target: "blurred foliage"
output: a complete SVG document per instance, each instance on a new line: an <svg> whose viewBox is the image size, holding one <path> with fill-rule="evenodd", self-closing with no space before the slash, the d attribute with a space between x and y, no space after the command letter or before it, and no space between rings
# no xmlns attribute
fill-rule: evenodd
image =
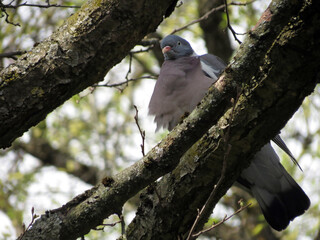
<svg viewBox="0 0 320 240"><path fill-rule="evenodd" d="M147 117L147 107L155 80L145 79L130 82L118 87L92 87L75 96L53 112L42 122L18 139L12 148L0 152L1 161L5 163L0 168L0 210L10 218L16 231L16 235L0 234L5 239L12 239L19 235L22 230L22 222L28 225L30 221L30 210L33 205L37 214L42 214L45 210L60 206L73 196L87 189L89 185L82 185L81 180L69 174L64 183L48 177L59 173L73 168L76 161L88 166L96 166L100 171L96 174L101 178L115 174L142 157L140 149L141 138L134 120L135 113L134 104L139 108L139 122L141 127L146 130L146 150L148 150L167 133L166 130L155 135L151 117ZM302 174L283 153L279 151L289 172L293 174L298 181L303 181L302 185L311 198L312 207L304 217L296 219L286 231L275 234L282 239L314 239L319 228L319 201L320 191L317 187L319 180L318 176L320 149L319 139L320 127L320 90L318 87L314 94L309 97L282 133L303 169ZM27 51L35 44L51 34L75 9L67 8L53 8L43 9L31 7L22 7L17 9L7 9L10 21L20 24L20 28L7 23L4 16L0 18L0 53L11 52L19 50ZM253 206L224 224L232 233L232 228L241 232L242 239L256 239L266 226L261 213L255 211ZM261 0L245 6L230 6L229 11L232 23L238 32L246 32L253 26L268 4ZM159 36L164 36L198 18L197 1L185 0L170 17L161 24L158 30ZM40 139L46 142L54 149L68 154L66 169L53 166L49 167L43 164L43 159L38 159L34 152L19 148L19 143L30 144ZM160 67L151 51L133 54L132 71L128 78L137 78L148 75L157 75ZM223 218L226 212L231 213L239 207L237 201L242 198L253 201L247 193L234 189L223 200L208 222L216 222ZM129 57L109 72L104 81L100 84L124 82L129 69ZM189 39L195 48L206 52L202 39L202 29L196 24L177 34ZM92 231L85 239L115 239L119 234L121 228L119 224L114 227L105 227L103 231ZM127 224L132 218L137 201L134 197L125 207L124 211ZM75 0L71 1L54 1L50 4L75 5L80 6L84 1ZM12 58L1 58L0 69L13 62ZM117 217L111 217L105 223L118 222ZM221 28L227 27L226 19L219 24ZM217 235L212 234L203 238L217 239ZM28 3L47 4L45 1L38 2L28 1ZM11 4L19 4L23 1L17 0ZM39 195L48 195L47 200ZM139 45L135 50L144 49ZM39 199L30 203L29 199ZM48 181L51 184L40 184ZM232 45L237 46L233 40Z"/></svg>

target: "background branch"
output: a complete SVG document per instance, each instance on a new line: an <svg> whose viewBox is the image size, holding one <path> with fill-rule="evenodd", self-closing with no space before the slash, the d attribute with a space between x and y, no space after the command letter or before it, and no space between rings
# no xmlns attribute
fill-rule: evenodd
<svg viewBox="0 0 320 240"><path fill-rule="evenodd" d="M232 27L231 26L229 23L229 16L227 12L227 6L235 5L236 6L245 6L254 2L255 1L243 2L245 3L236 2L232 2L228 4L227 4L226 0L225 0L225 4L218 6L213 8L207 12L202 16L200 18L196 19L185 25L179 28L173 30L170 34L174 34L191 26L192 25L200 22L207 19L210 15L218 11L220 11L224 9L226 9L227 16L228 22L228 26L230 26L231 27L230 30L233 31Z"/></svg>
<svg viewBox="0 0 320 240"><path fill-rule="evenodd" d="M18 58L15 56L19 55L21 55L27 52L25 51L14 51L12 52L0 53L0 58L11 58L15 60Z"/></svg>
<svg viewBox="0 0 320 240"><path fill-rule="evenodd" d="M44 139L40 138L32 138L29 143L25 143L18 141L13 144L13 148L17 150L22 150L26 152L40 160L42 164L47 165L52 165L58 168L62 168L68 173L77 177L83 181L92 185L97 185L99 178L99 169L96 167L86 165L78 162L72 156L67 153L52 147L49 142ZM68 162L72 162L72 167L68 167Z"/></svg>
<svg viewBox="0 0 320 240"><path fill-rule="evenodd" d="M8 4L3 4L2 1L0 2L1 8L8 9L16 9L22 7L30 7L45 8L49 8L53 7L60 8L80 8L80 6L67 5L53 4L52 4L48 1L47 0L47 4L43 5L44 4L30 4L26 2L19 4L15 5L11 4L13 3L13 1Z"/></svg>

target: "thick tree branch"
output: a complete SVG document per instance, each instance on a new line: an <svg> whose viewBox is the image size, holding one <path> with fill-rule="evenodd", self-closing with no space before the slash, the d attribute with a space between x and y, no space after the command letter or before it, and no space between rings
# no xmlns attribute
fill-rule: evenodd
<svg viewBox="0 0 320 240"><path fill-rule="evenodd" d="M90 0L84 4L80 10L67 19L65 23L50 36L28 52L20 57L16 62L0 72L0 149L10 146L13 140L20 136L32 126L44 119L46 115L74 95L89 86L102 80L111 67L120 62L137 43L147 34L154 31L162 20L164 16L168 16L174 8L177 0L167 0L163 1L149 0Z"/></svg>

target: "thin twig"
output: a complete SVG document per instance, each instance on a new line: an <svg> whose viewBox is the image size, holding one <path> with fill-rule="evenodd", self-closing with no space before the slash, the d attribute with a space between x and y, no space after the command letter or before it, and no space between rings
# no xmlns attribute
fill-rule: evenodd
<svg viewBox="0 0 320 240"><path fill-rule="evenodd" d="M206 202L198 213L198 214L190 230L188 235L187 240L190 240L193 236L193 232L195 228L199 222L205 211L212 201L217 192L225 178L225 175L227 167L227 158L231 149L231 145L229 144L227 144L227 150L224 156L223 164L222 168L221 175L217 183L214 187L209 196Z"/></svg>
<svg viewBox="0 0 320 240"><path fill-rule="evenodd" d="M100 226L104 226L100 228L97 227L92 229L98 231L103 231L105 227L113 227L117 224L122 222L121 221L120 219L119 221L117 221L113 223L103 224L98 225Z"/></svg>
<svg viewBox="0 0 320 240"><path fill-rule="evenodd" d="M129 77L130 74L132 69L132 63L133 55L135 54L147 52L153 48L154 46L152 45L146 48L147 49L142 49L135 51L130 51L129 54L129 68L125 77L125 78L127 81L128 82L130 80Z"/></svg>
<svg viewBox="0 0 320 240"><path fill-rule="evenodd" d="M31 221L26 229L24 223L23 226L24 230L23 232L18 238L17 240L18 240L22 239L25 234L31 227L35 221L39 216L38 215L34 213L34 208L33 206L31 210L32 216L32 217Z"/></svg>
<svg viewBox="0 0 320 240"><path fill-rule="evenodd" d="M237 6L245 6L254 2L256 0L251 0L253 1L243 2L245 3L237 2L232 2L226 5L227 4L223 4L217 7L212 8L212 9L207 12L202 16L200 18L196 19L185 25L179 28L173 30L170 34L174 34L177 32L185 29L192 25L200 22L207 19L209 16L215 12L225 9L227 5L228 6L234 5ZM239 35L241 34L236 33Z"/></svg>
<svg viewBox="0 0 320 240"><path fill-rule="evenodd" d="M8 4L2 4L3 7L6 8L16 9L20 7L29 7L46 8L56 7L59 8L80 8L80 6L71 5L71 6L66 5L54 4L50 4L48 0L46 5L42 4L28 4L27 2L21 3L23 4L14 5L10 4L13 2L11 2Z"/></svg>
<svg viewBox="0 0 320 240"><path fill-rule="evenodd" d="M157 79L157 76L147 75L148 76L144 76L136 78L132 78L122 82L118 83L110 84L109 82L105 83L107 84L93 85L93 87L111 87L109 88L115 87L119 87L123 85L128 85L129 82L131 82L143 79Z"/></svg>
<svg viewBox="0 0 320 240"><path fill-rule="evenodd" d="M3 4L1 0L0 3L0 13L3 12L4 14L5 15L1 14L0 17L1 19L4 15L5 17L5 22L14 26L20 26L20 24L18 23L11 22L9 19L9 15L6 10L6 6L5 8L6 5ZM12 2L9 3L9 4L10 5Z"/></svg>
<svg viewBox="0 0 320 240"><path fill-rule="evenodd" d="M48 3L46 5L40 4L28 4L27 1L21 4L13 5L11 4L15 1L13 0L8 4L4 4L3 5L2 0L0 0L0 13L3 12L4 14L5 15L0 15L0 18L4 16L5 16L5 22L12 25L16 26L20 26L20 24L19 23L15 23L9 20L9 15L7 11L5 10L10 9L16 9L20 7L30 7L45 8L49 8L53 7L60 8L80 8L80 6L75 6L71 5L71 6L55 4L50 4L50 2L49 0L45 1Z"/></svg>
<svg viewBox="0 0 320 240"><path fill-rule="evenodd" d="M13 0L8 4L4 4L3 5L2 0L0 0L0 12L2 12L5 14L3 15L0 14L0 18L4 16L5 16L5 22L14 26L19 26L20 28L20 24L19 23L15 23L9 20L9 14L7 13L7 9L16 9L20 7L30 7L45 8L49 8L53 7L60 8L80 8L80 6L71 6L56 4L50 4L50 2L49 0L45 1L48 3L46 4L33 4L25 2L20 4L14 5L11 4L15 1Z"/></svg>
<svg viewBox="0 0 320 240"><path fill-rule="evenodd" d="M228 27L233 35L235 40L240 44L242 43L237 37L237 33L235 31L232 27L230 23L229 15L228 11L228 7L227 0L224 0L225 8L225 10L227 18L227 23Z"/></svg>
<svg viewBox="0 0 320 240"><path fill-rule="evenodd" d="M231 218L241 212L247 208L252 204L250 203L244 206L242 206L236 211L228 217L226 214L225 216L222 220L208 228L198 232L198 233L192 235L192 237L197 237L204 233L205 233L219 226L230 219Z"/></svg>
<svg viewBox="0 0 320 240"><path fill-rule="evenodd" d="M235 110L236 105L243 90L238 88L237 91L236 99L234 99L233 104L232 110L231 112L227 130L225 135L223 139L225 143L224 153L225 151L223 162L221 173L220 177L217 183L214 187L205 203L201 209L198 213L196 218L190 230L188 235L187 240L190 240L193 236L193 232L201 219L202 216L205 215L205 211L206 211L210 210L208 208L211 204L222 183L224 182L227 168L227 160L232 147L229 143L230 139L230 133L231 125L233 121Z"/></svg>
<svg viewBox="0 0 320 240"><path fill-rule="evenodd" d="M113 87L117 88L122 92L125 87L127 87L129 82L131 82L143 79L157 79L157 76L155 76L149 75L136 78L129 78L130 73L131 75L132 69L132 65L134 53L135 54L146 52L147 52L154 47L152 46L148 47L148 48L135 51L131 51L129 54L129 65L128 70L125 77L125 81L118 83L111 84L108 82L105 84L97 84L92 86L95 87L108 87L112 88ZM118 87L122 86L125 85L122 89Z"/></svg>
<svg viewBox="0 0 320 240"><path fill-rule="evenodd" d="M173 30L169 35L174 34L179 31L183 30L194 24L198 23L206 19L213 13L217 11L221 10L225 8L225 5L221 5L219 6L214 8L209 11L199 18L194 20L187 24L179 28Z"/></svg>
<svg viewBox="0 0 320 240"><path fill-rule="evenodd" d="M142 140L141 149L143 157L145 156L145 131L141 129L139 122L138 115L138 110L135 104L134 107L136 111L135 118L134 116L135 121L140 133Z"/></svg>
<svg viewBox="0 0 320 240"><path fill-rule="evenodd" d="M128 77L131 72L132 66L132 59L133 55L130 51L129 56L129 68L126 74L125 78L128 83Z"/></svg>

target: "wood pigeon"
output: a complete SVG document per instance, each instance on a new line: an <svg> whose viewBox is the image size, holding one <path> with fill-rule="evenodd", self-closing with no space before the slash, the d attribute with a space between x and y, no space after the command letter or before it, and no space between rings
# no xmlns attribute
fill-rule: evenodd
<svg viewBox="0 0 320 240"><path fill-rule="evenodd" d="M162 40L160 45L165 58L149 104L149 114L154 115L157 126L157 130L162 127L171 130L178 124L185 113L189 113L194 109L204 96L209 87L216 81L226 65L221 59L213 55L209 54L198 56L194 51L188 41L176 35L169 35ZM279 158L272 147L268 142L260 151L256 153L250 166L242 172L237 182L252 193L257 200L266 220L273 229L280 231L286 228L291 220L305 212L310 207L310 201L308 197L296 182L287 172L281 164ZM279 135L272 140L278 145L296 162L293 156Z"/></svg>

